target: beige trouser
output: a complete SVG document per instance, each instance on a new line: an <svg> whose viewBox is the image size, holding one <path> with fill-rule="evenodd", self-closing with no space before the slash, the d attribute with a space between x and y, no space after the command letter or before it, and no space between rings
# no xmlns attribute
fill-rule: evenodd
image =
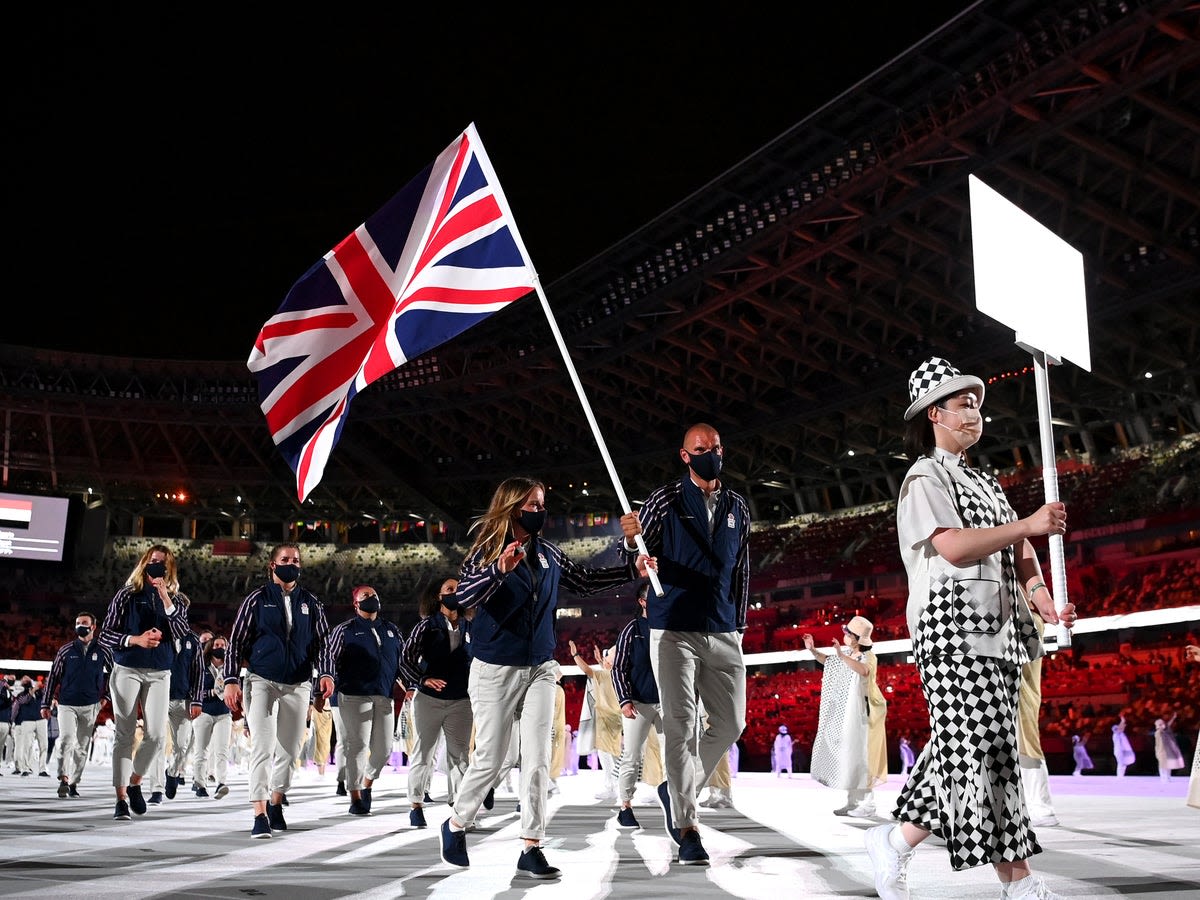
<svg viewBox="0 0 1200 900"><path fill-rule="evenodd" d="M132 775L145 776L152 773L156 757L163 752L166 740L171 674L169 669L162 670L127 667L115 664L109 682L115 729L112 757L114 787L122 787L128 784ZM142 721L142 736L135 753L134 748L140 710Z"/></svg>
<svg viewBox="0 0 1200 900"><path fill-rule="evenodd" d="M348 790L357 791L365 787L364 780L375 781L390 757L393 736L395 711L391 696L373 695L351 695L339 693L338 704L344 729L344 749L346 761L345 783Z"/></svg>
<svg viewBox="0 0 1200 900"><path fill-rule="evenodd" d="M84 706L58 706L59 734L56 744L59 762L57 775L60 779L65 775L71 784L78 784L86 764L92 730L97 720L100 704L96 703Z"/></svg>
<svg viewBox="0 0 1200 900"><path fill-rule="evenodd" d="M287 793L303 741L311 688L308 682L290 685L277 683L251 673L244 678L243 701L246 722L250 730L249 798L251 802L270 801L272 792Z"/></svg>

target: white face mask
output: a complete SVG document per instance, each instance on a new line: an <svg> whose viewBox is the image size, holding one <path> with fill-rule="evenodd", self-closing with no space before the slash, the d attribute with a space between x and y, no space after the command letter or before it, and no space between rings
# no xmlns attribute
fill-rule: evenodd
<svg viewBox="0 0 1200 900"><path fill-rule="evenodd" d="M955 435L964 449L976 443L982 435L982 419L981 412L975 408L964 408L960 410L952 410L941 407L936 408L942 413L947 413L958 417L958 426L953 428L938 422L933 423L936 427L941 427Z"/></svg>

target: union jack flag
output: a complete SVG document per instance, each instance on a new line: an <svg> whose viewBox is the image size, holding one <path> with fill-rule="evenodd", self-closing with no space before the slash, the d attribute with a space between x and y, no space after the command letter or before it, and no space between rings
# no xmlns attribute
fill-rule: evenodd
<svg viewBox="0 0 1200 900"><path fill-rule="evenodd" d="M262 408L274 441L296 474L298 498L303 502L320 481L330 453L339 440L352 399L369 384L413 358L436 347L535 289L536 276L491 163L472 124L426 169L312 267L292 286L280 308L260 330L247 364L257 379Z"/></svg>

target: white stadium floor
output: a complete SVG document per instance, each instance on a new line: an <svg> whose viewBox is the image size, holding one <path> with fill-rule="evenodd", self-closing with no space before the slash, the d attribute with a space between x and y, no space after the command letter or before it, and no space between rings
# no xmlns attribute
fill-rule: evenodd
<svg viewBox="0 0 1200 900"><path fill-rule="evenodd" d="M427 807L428 829L409 829L404 774L388 768L376 784L372 817L349 817L346 798L335 797L332 769L321 779L312 768L299 773L285 810L289 830L269 840L252 841L244 774L231 768L231 794L223 800L197 800L190 790L130 821L114 821L110 768L97 763L84 774L79 799L57 799L54 779L13 776L7 766L0 780L0 896L30 898L334 898L524 898L586 900L605 898L862 898L874 896L862 832L876 822L834 817L843 795L815 784L803 773L790 778L743 772L734 780L734 810L703 810L701 835L713 861L707 868L678 866L651 790L641 786L635 811L644 828L631 832L616 830L611 808L595 799L600 775L588 770L560 779L561 793L551 798L552 821L545 856L564 871L560 881L539 882L513 877L519 846L515 797L502 790L492 811L467 838L472 868L456 870L439 861L438 826L447 814L444 803ZM1032 863L1064 897L1200 898L1200 810L1185 807L1187 779L1178 775L1167 785L1155 777L1059 777L1050 779L1061 826L1037 830L1044 851ZM933 838L918 850L909 871L913 898L997 898L1001 893L990 868L953 873L940 842ZM876 793L885 814L900 787L898 775ZM436 800L445 784L439 775L432 792Z"/></svg>

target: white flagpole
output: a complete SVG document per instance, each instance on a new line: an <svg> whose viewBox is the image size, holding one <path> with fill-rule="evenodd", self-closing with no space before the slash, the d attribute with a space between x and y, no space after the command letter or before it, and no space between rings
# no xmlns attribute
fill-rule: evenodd
<svg viewBox="0 0 1200 900"><path fill-rule="evenodd" d="M1055 445L1051 420L1048 367L1055 362L1042 351L1026 347L1032 351L1035 368L1035 383L1038 407L1040 443L1042 459L1045 503L1053 503L1059 500ZM1051 569L1054 603L1056 611L1061 612L1068 602L1063 535L1050 533L1048 546ZM1057 627L1057 647L1062 648L1071 647L1071 631L1060 623Z"/></svg>
<svg viewBox="0 0 1200 900"><path fill-rule="evenodd" d="M486 175L512 235L528 268L536 292L590 426L624 513L631 513L631 507L621 484L569 353L527 250L516 226L515 219L475 126L472 122L463 133L476 149L476 158ZM657 596L661 597L664 593L657 574L653 569L648 569L648 574ZM635 540L639 553L649 556L643 537L639 533Z"/></svg>
<svg viewBox="0 0 1200 900"><path fill-rule="evenodd" d="M608 472L623 512L628 514L631 510L631 506L624 491L589 403L568 350L539 279L535 278L535 288L540 302L590 426ZM664 593L656 571L648 567L647 573L657 596L661 597ZM650 556L642 535L639 534L634 538L639 552L646 556Z"/></svg>

